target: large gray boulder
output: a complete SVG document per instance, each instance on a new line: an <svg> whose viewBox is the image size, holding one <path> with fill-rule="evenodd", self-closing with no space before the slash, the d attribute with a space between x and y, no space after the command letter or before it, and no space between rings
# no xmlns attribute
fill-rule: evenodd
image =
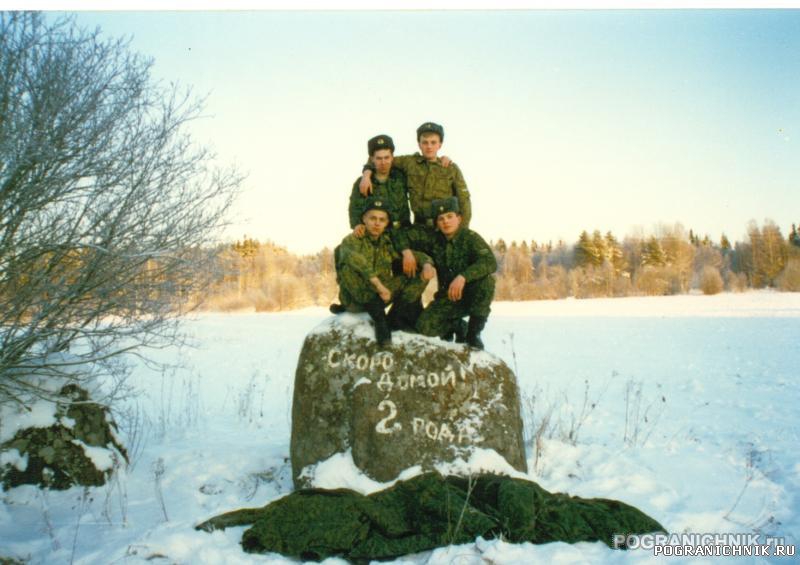
<svg viewBox="0 0 800 565"><path fill-rule="evenodd" d="M291 457L294 482L297 488L311 486L310 475L313 466L336 454L351 451L354 464L372 479L383 482L394 479L405 469L418 465L427 470L439 463L468 458L475 448L493 449L518 471L527 472L523 440L518 387L514 374L504 362L488 352L471 350L466 346L394 331L392 345L382 349L375 342L372 324L365 314L343 314L326 320L306 337L296 369L292 416Z"/></svg>

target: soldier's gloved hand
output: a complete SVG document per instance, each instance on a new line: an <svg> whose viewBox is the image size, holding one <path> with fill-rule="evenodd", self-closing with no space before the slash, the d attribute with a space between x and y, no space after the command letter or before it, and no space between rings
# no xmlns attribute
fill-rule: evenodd
<svg viewBox="0 0 800 565"><path fill-rule="evenodd" d="M462 275L458 275L451 283L448 289L448 298L452 301L457 301L462 298L463 290L466 283L465 279Z"/></svg>
<svg viewBox="0 0 800 565"><path fill-rule="evenodd" d="M447 156L441 156L440 158L440 162L443 167L446 168L452 163L452 160Z"/></svg>
<svg viewBox="0 0 800 565"><path fill-rule="evenodd" d="M358 238L362 238L365 234L365 225L363 224L358 224L353 230L353 235Z"/></svg>
<svg viewBox="0 0 800 565"><path fill-rule="evenodd" d="M429 263L425 263L422 269L421 277L423 281L429 281L436 276L436 271L434 267Z"/></svg>
<svg viewBox="0 0 800 565"><path fill-rule="evenodd" d="M362 175L362 178L359 184L359 189L362 196L367 196L372 193L371 171L366 169Z"/></svg>
<svg viewBox="0 0 800 565"><path fill-rule="evenodd" d="M402 251L403 259L402 263L403 265L403 271L406 276L412 278L416 276L417 268L417 263L416 259L411 250L407 249Z"/></svg>

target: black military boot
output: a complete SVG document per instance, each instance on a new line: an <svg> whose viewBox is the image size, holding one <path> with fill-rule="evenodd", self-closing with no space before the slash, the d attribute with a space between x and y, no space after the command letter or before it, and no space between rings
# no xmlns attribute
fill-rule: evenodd
<svg viewBox="0 0 800 565"><path fill-rule="evenodd" d="M404 329L402 326L402 303L398 301L394 301L392 304L386 317L389 327L392 331L396 330L400 330Z"/></svg>
<svg viewBox="0 0 800 565"><path fill-rule="evenodd" d="M411 333L416 333L416 323L423 309L420 301L410 302L406 302L398 300L393 305L388 315L390 328L394 330L399 330Z"/></svg>
<svg viewBox="0 0 800 565"><path fill-rule="evenodd" d="M339 314L345 312L347 309L344 305L340 304L332 303L329 307L329 311L333 314Z"/></svg>
<svg viewBox="0 0 800 565"><path fill-rule="evenodd" d="M481 333L484 328L488 318L484 316L470 316L465 339L466 342L469 347L481 350L485 348L480 336Z"/></svg>
<svg viewBox="0 0 800 565"><path fill-rule="evenodd" d="M460 344L466 343L467 323L462 319L458 319L453 321L448 332L441 336L440 336L442 340L450 342L462 343Z"/></svg>
<svg viewBox="0 0 800 565"><path fill-rule="evenodd" d="M391 343L391 330L389 326L385 311L385 305L382 300L377 299L365 304L365 309L374 323L375 327L375 335L377 343L381 346L386 345Z"/></svg>
<svg viewBox="0 0 800 565"><path fill-rule="evenodd" d="M454 332L455 342L460 344L466 343L468 327L467 323L464 319L460 318L454 323Z"/></svg>

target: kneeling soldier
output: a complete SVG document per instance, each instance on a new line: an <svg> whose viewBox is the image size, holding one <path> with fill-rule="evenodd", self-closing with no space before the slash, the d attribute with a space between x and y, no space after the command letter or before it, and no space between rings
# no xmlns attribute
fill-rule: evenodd
<svg viewBox="0 0 800 565"><path fill-rule="evenodd" d="M496 259L490 247L479 234L461 225L462 218L457 197L432 201L432 215L436 220L437 233L420 238L414 233L411 248L419 248L430 254L435 262L439 286L433 302L423 312L418 319L417 328L420 333L430 336L439 336L447 340L454 332L458 335L463 316L469 316L465 340L470 347L484 349L480 335L487 321L495 288L495 281L492 275L497 269Z"/></svg>
<svg viewBox="0 0 800 565"><path fill-rule="evenodd" d="M371 197L365 205L362 220L367 236L359 238L352 234L348 235L335 250L337 277L340 287L339 297L343 310L355 312L366 311L374 321L377 343L383 345L391 342L391 329L385 313L385 305L394 301L389 317L394 323L395 329L414 325L417 316L408 317L413 305L418 304L425 287L435 273L428 256L423 253L415 252L415 257L420 264L426 264L419 276L409 278L402 274L400 255L394 247L386 229L390 221L387 202Z"/></svg>

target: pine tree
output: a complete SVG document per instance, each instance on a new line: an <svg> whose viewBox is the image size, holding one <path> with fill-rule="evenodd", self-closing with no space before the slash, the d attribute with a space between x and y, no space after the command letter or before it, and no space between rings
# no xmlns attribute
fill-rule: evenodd
<svg viewBox="0 0 800 565"><path fill-rule="evenodd" d="M574 249L575 262L576 266L583 267L594 264L594 259L597 254L597 251L593 241L590 237L587 231L583 230L580 235L578 242L575 246Z"/></svg>
<svg viewBox="0 0 800 565"><path fill-rule="evenodd" d="M751 222L748 227L749 247L750 254L748 265L752 285L757 288L774 285L776 278L784 268L786 262L788 250L779 227L771 220L766 220L763 228L759 229L755 222Z"/></svg>
<svg viewBox="0 0 800 565"><path fill-rule="evenodd" d="M592 265L600 267L608 257L608 254L605 241L599 230L594 230L592 237L592 243L594 250L594 254L592 257Z"/></svg>
<svg viewBox="0 0 800 565"><path fill-rule="evenodd" d="M666 263L666 256L659 240L655 236L651 236L643 245L642 252L642 266L664 266Z"/></svg>
<svg viewBox="0 0 800 565"><path fill-rule="evenodd" d="M605 243L609 262L610 262L613 267L615 274L618 275L627 268L627 264L622 247L618 241L613 235L611 231L607 231L605 238Z"/></svg>
<svg viewBox="0 0 800 565"><path fill-rule="evenodd" d="M796 224L792 223L792 228L790 234L788 238L790 244L800 247L800 234L797 229Z"/></svg>

